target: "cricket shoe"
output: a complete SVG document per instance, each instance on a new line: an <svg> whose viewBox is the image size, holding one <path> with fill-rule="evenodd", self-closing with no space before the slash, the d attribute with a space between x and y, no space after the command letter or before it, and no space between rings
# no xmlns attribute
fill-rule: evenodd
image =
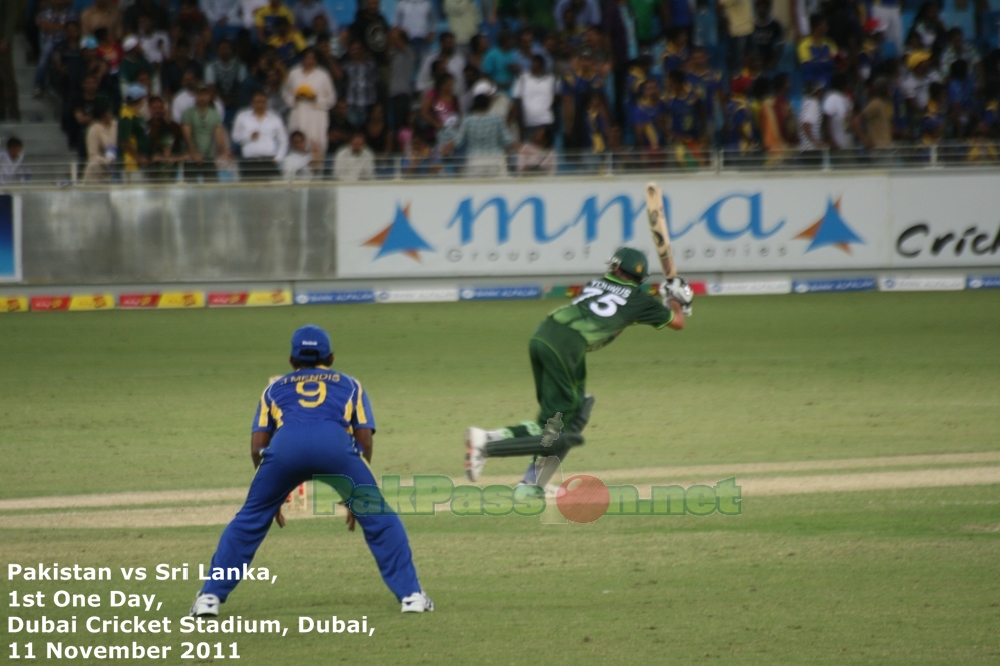
<svg viewBox="0 0 1000 666"><path fill-rule="evenodd" d="M466 445L465 470L467 476L469 480L474 482L479 479L487 458L485 449L487 442L487 432L479 428L471 427L466 429L465 441Z"/></svg>
<svg viewBox="0 0 1000 666"><path fill-rule="evenodd" d="M401 613L417 613L430 612L434 610L434 605L431 599L421 590L410 595L402 599Z"/></svg>
<svg viewBox="0 0 1000 666"><path fill-rule="evenodd" d="M199 593L190 611L190 616L195 617L218 617L220 601L216 595L203 593Z"/></svg>

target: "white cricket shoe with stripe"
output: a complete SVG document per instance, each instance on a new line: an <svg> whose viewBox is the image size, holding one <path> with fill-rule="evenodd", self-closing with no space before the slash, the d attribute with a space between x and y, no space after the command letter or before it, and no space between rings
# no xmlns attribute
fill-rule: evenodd
<svg viewBox="0 0 1000 666"><path fill-rule="evenodd" d="M198 596L190 610L190 616L195 617L217 617L219 614L220 599L214 594L207 594L199 592Z"/></svg>
<svg viewBox="0 0 1000 666"><path fill-rule="evenodd" d="M417 613L430 612L434 610L434 605L431 599L422 590L405 597L402 601L401 613Z"/></svg>
<svg viewBox="0 0 1000 666"><path fill-rule="evenodd" d="M479 428L471 427L466 430L465 440L466 446L465 468L466 474L470 481L476 482L480 477L487 458L485 449L488 440L486 431Z"/></svg>

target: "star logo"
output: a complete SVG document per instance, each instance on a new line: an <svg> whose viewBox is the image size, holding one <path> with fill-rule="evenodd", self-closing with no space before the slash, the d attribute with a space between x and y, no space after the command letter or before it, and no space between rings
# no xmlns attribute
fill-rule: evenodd
<svg viewBox="0 0 1000 666"><path fill-rule="evenodd" d="M421 258L419 254L421 250L433 252L433 248L415 231L410 222L410 206L401 207L397 205L393 222L373 237L362 243L362 246L378 247L380 251L374 256L373 261L390 254L402 253L419 262Z"/></svg>
<svg viewBox="0 0 1000 666"><path fill-rule="evenodd" d="M841 198L838 198L835 203L832 199L828 199L826 211L823 216L812 225L794 237L795 239L810 240L810 244L807 248L806 252L832 245L837 247L847 254L851 254L850 243L864 244L863 239L856 234L846 223L843 219L840 212Z"/></svg>

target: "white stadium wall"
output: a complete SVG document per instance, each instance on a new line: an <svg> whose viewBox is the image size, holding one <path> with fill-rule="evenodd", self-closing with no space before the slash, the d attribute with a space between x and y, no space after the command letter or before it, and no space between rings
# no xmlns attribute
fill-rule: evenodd
<svg viewBox="0 0 1000 666"><path fill-rule="evenodd" d="M636 245L654 257L644 209L644 176L543 179L385 181L353 185L295 185L26 190L0 198L0 279L12 285L120 285L245 282L289 285L294 282L347 280L364 286L398 280L443 279L450 287L508 279L558 283L560 278L598 273L618 245ZM789 277L800 271L872 276L880 270L905 275L908 269L956 269L955 274L992 275L1000 265L1000 172L954 171L672 176L661 180L677 262L683 274L768 274ZM743 289L733 282L727 294Z"/></svg>

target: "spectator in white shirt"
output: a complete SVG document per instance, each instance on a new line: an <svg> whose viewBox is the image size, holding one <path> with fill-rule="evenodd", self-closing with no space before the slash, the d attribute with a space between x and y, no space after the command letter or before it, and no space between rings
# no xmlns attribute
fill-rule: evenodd
<svg viewBox="0 0 1000 666"><path fill-rule="evenodd" d="M820 99L823 85L821 81L812 81L807 83L799 114L799 148L804 153L803 158L814 161L818 164L819 154L812 154L827 147L824 141L822 132L823 114Z"/></svg>
<svg viewBox="0 0 1000 666"><path fill-rule="evenodd" d="M199 0L199 7L211 26L232 26L239 27L242 21L240 0Z"/></svg>
<svg viewBox="0 0 1000 666"><path fill-rule="evenodd" d="M138 38L144 57L151 63L158 66L170 57L170 38L167 32L154 29L153 20L149 15L141 14L138 19Z"/></svg>
<svg viewBox="0 0 1000 666"><path fill-rule="evenodd" d="M523 129L523 136L534 136L536 128L549 127L555 122L554 109L556 94L556 77L546 71L544 58L538 54L531 58L531 68L529 72L522 73L516 80L512 90L512 95L518 106L521 125Z"/></svg>
<svg viewBox="0 0 1000 666"><path fill-rule="evenodd" d="M414 52L416 62L421 63L430 43L434 41L434 29L437 22L432 3L428 0L400 0L396 6L395 19L396 26L404 31L409 39L410 46Z"/></svg>
<svg viewBox="0 0 1000 666"><path fill-rule="evenodd" d="M356 131L352 136L349 144L337 151L334 158L333 175L336 180L351 182L361 180L368 180L374 178L375 157L373 152L366 146L364 132Z"/></svg>
<svg viewBox="0 0 1000 666"><path fill-rule="evenodd" d="M184 72L182 79L182 84L183 88L174 98L171 104L171 117L173 121L179 125L183 123L183 114L186 110L195 106L196 100L196 92L199 82L195 73L189 69ZM225 113L225 109L222 103L216 98L213 103L220 116L224 117Z"/></svg>
<svg viewBox="0 0 1000 666"><path fill-rule="evenodd" d="M240 0L242 12L242 19L243 27L254 33L256 29L256 11L268 5L268 0Z"/></svg>
<svg viewBox="0 0 1000 666"><path fill-rule="evenodd" d="M906 60L906 66L909 71L903 78L900 84L900 89L910 108L912 116L921 118L929 100L929 88L932 83L941 81L939 72L932 67L932 53L925 51L917 51L909 55Z"/></svg>
<svg viewBox="0 0 1000 666"><path fill-rule="evenodd" d="M289 129L302 131L311 145L317 146L322 154L326 154L328 137L329 112L336 102L336 94L330 74L319 66L315 50L310 48L303 53L301 64L290 71L284 84L282 93L286 103L291 109L288 119Z"/></svg>
<svg viewBox="0 0 1000 666"><path fill-rule="evenodd" d="M248 179L271 179L280 177L278 166L284 159L288 151L288 135L284 124L279 116L268 109L268 96L262 91L257 91L252 98L251 108L245 109L236 116L232 134L233 141L242 147L241 173Z"/></svg>
<svg viewBox="0 0 1000 666"><path fill-rule="evenodd" d="M471 40L478 32L480 24L483 23L483 17L479 7L479 3L475 0L444 0L442 9L447 18L448 28L455 36L457 44L464 48L468 46Z"/></svg>
<svg viewBox="0 0 1000 666"><path fill-rule="evenodd" d="M832 76L831 89L827 92L822 105L824 129L824 135L828 137L831 148L838 150L848 150L854 147L854 140L851 131L858 121L853 108L853 101L846 95L845 90L847 86L847 76L841 72Z"/></svg>
<svg viewBox="0 0 1000 666"><path fill-rule="evenodd" d="M19 138L15 137L10 137L6 143L6 150L0 152L0 184L5 183L12 183L18 181L25 181L30 179L30 175L24 165L24 157L23 144Z"/></svg>
<svg viewBox="0 0 1000 666"><path fill-rule="evenodd" d="M421 93L426 93L434 87L435 83L432 71L434 62L440 60L444 63L444 70L451 74L455 80L455 93L460 99L465 90L465 84L464 71L466 62L464 56L457 51L455 36L449 32L443 32L440 37L440 51L429 53L424 59L420 67L416 82L417 90Z"/></svg>
<svg viewBox="0 0 1000 666"><path fill-rule="evenodd" d="M520 174L531 173L554 175L557 167L557 156L552 147L552 126L543 126L535 129L530 136L530 141L521 145L517 158L517 169Z"/></svg>
<svg viewBox="0 0 1000 666"><path fill-rule="evenodd" d="M290 149L282 163L282 176L288 180L312 180L316 172L322 165L321 154L307 143L305 135L300 131L293 131L290 136Z"/></svg>

